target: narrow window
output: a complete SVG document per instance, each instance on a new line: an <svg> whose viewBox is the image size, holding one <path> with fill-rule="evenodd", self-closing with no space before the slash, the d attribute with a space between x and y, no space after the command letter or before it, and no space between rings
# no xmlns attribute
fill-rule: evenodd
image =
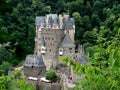
<svg viewBox="0 0 120 90"><path fill-rule="evenodd" d="M51 39L54 40L54 38Z"/></svg>
<svg viewBox="0 0 120 90"><path fill-rule="evenodd" d="M50 40L50 37L47 39Z"/></svg>

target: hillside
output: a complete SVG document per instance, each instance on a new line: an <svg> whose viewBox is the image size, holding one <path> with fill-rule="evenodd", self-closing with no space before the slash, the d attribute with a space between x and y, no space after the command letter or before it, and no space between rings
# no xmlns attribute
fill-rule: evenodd
<svg viewBox="0 0 120 90"><path fill-rule="evenodd" d="M107 89L112 89L119 90L120 78L120 72L119 74L120 66L120 58L119 60L120 54L120 1L118 0L1 0L0 3L0 75L4 74L7 75L7 70L8 72L9 67L18 65L19 63L25 59L26 55L34 52L34 48L35 26L35 17L41 15L39 16L45 15L51 13L64 14L64 13L68 14L73 17L74 17L75 20L76 30L75 40L76 39L75 43L78 44L82 44L85 48L87 60L89 58L90 66L95 67L104 72L100 72L98 76L103 78L103 80L102 80L98 78L99 82L98 83L95 87L101 82L106 81L105 84L101 84L97 87L99 88L103 85L107 87L103 87ZM93 81L90 86L95 83L94 80ZM84 84L86 85L91 83L89 82L88 82ZM106 80L105 77L106 77L110 78ZM108 83L110 83L109 85L105 85ZM91 88L91 90L97 88ZM97 76L96 78L92 78L96 80ZM77 72L79 71L78 69ZM91 79L89 80L92 81Z"/></svg>

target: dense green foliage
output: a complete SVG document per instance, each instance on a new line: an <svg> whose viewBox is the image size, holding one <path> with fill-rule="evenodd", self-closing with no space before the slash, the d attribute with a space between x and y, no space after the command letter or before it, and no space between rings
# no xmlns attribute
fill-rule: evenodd
<svg viewBox="0 0 120 90"><path fill-rule="evenodd" d="M33 53L34 49L35 23L35 16L48 14L49 13L53 13L62 14L66 13L69 14L74 17L75 21L76 29L76 34L75 36L77 45L79 43L84 45L86 52L86 54L88 58L90 63L86 66L79 66L78 64L78 68L75 67L77 71L77 72L81 71L81 67L84 72L83 73L85 76L85 80L81 81L78 88L84 87L85 90L88 90L88 88L92 90L97 89L110 89L115 90L120 88L120 75L120 71L119 67L120 61L119 56L120 58L120 5L120 1L118 0L1 0L0 3L0 76L2 73L6 75L6 73L9 67L14 66L20 63L25 58L26 54ZM2 68L5 67L7 68Z"/></svg>
<svg viewBox="0 0 120 90"><path fill-rule="evenodd" d="M60 78L55 72L53 69L51 69L47 71L45 75L46 79L50 80L51 82L55 82L59 80L60 80Z"/></svg>
<svg viewBox="0 0 120 90"><path fill-rule="evenodd" d="M21 77L21 71L15 71L11 73L13 73L13 74L9 76L3 76L5 75L0 76L0 90L36 90L35 85L32 84L28 82L27 83L25 79L22 75Z"/></svg>
<svg viewBox="0 0 120 90"><path fill-rule="evenodd" d="M20 1L12 0L2 0L0 4L0 14L1 12L0 19L0 43L3 47L4 49L2 50L8 50L5 52L11 54L6 57L12 56L6 61L11 61L9 62L13 65L17 65L22 59L23 61L27 53L33 53L34 46L35 26L35 16L48 14L49 13L61 13L61 14L65 13L69 14L75 18L76 30L76 34L75 39L76 37L76 43L80 43L84 45L87 50L90 54L91 55L94 51L91 54L91 46L93 46L99 43L103 43L107 41L112 39L115 35L117 31L120 26L120 5L120 1L116 0L113 1L109 0L89 0L91 1L85 0L24 0ZM0 58L0 63L1 65L4 60L4 58Z"/></svg>
<svg viewBox="0 0 120 90"><path fill-rule="evenodd" d="M83 79L81 80L79 80L79 82L77 86L78 87L76 87L71 90L82 90L80 89L87 90L119 90L120 88L120 42L118 38L119 38L119 35L116 35L116 38L111 39L113 40L108 41L103 44L99 44L99 45L95 47L97 47L95 52L93 56L92 54L92 57L89 57L90 62L86 65L80 65L80 64L75 62L74 60L70 60L66 57L62 57L61 60L67 64L69 63L73 68L75 72L82 76ZM106 48L106 49L104 48L105 46Z"/></svg>

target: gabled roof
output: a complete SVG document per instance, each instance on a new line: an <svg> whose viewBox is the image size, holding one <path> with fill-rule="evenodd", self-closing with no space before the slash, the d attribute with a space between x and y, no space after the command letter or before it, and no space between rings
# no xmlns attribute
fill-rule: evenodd
<svg viewBox="0 0 120 90"><path fill-rule="evenodd" d="M27 56L25 61L24 66L33 67L31 66L38 67L45 66L44 62L43 61L42 55L40 54L36 56L32 55L29 55Z"/></svg>
<svg viewBox="0 0 120 90"><path fill-rule="evenodd" d="M63 29L70 30L70 29L74 29L73 24L74 26L74 19L69 17L69 15L64 15L63 18Z"/></svg>
<svg viewBox="0 0 120 90"><path fill-rule="evenodd" d="M35 22L35 24L36 26L41 25L45 25L46 24L45 19L45 17L43 16L37 16Z"/></svg>
<svg viewBox="0 0 120 90"><path fill-rule="evenodd" d="M58 18L57 14L49 14L48 23L48 25L54 25L52 24L58 25Z"/></svg>
<svg viewBox="0 0 120 90"><path fill-rule="evenodd" d="M75 47L75 46L70 37L69 33L66 33L66 34L63 40L60 45L60 47L67 48L71 48Z"/></svg>
<svg viewBox="0 0 120 90"><path fill-rule="evenodd" d="M68 21L63 24L63 29L64 29L68 30L73 29L73 24L74 26L73 19L72 18L68 18Z"/></svg>

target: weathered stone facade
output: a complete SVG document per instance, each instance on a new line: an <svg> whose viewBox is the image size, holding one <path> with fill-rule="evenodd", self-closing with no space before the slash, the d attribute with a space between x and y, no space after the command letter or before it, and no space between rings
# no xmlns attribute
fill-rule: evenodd
<svg viewBox="0 0 120 90"><path fill-rule="evenodd" d="M86 61L84 57L83 50L82 46L79 46L77 49L76 46L74 43L76 41L74 40L75 32L75 27L74 20L72 17L71 19L69 15L59 15L59 16L56 14L50 14L46 16L37 16L36 19L35 23L36 29L35 46L34 54L34 58L31 58L31 60L28 60L31 63L33 63L35 57L36 58L37 56L41 56L43 58L39 60L44 62L44 64L42 63L39 67L35 65L31 65L26 64L27 63L27 58L26 58L25 67L25 74L28 76L35 76L40 75L41 70L44 70L45 65L46 66L46 70L49 70L51 68L56 68L57 65L58 67L61 62L60 62L59 58L64 55L75 60L80 63L86 63ZM68 68L69 70L72 68ZM29 71L33 70L32 71L32 72Z"/></svg>
<svg viewBox="0 0 120 90"><path fill-rule="evenodd" d="M55 68L59 62L59 57L63 55L70 57L75 59L78 58L80 59L81 55L81 49L79 52L78 49L76 54L76 51L74 41L75 30L74 19L69 17L69 15L62 15L64 16L60 15L59 16L56 14L50 14L45 17L37 16L36 19L36 30L35 47L35 53L36 55L40 53L42 54L44 59L43 59L46 66L47 71L49 68L53 67ZM78 59L77 61L79 61Z"/></svg>
<svg viewBox="0 0 120 90"><path fill-rule="evenodd" d="M75 73L74 75L73 70L71 66L67 66L61 62L59 60L62 55L66 56L70 59L74 59L77 62L81 64L84 64L88 62L86 61L83 47L80 45L76 45L74 44L75 40L74 35L75 37L75 28L74 19L69 17L69 15L59 15L59 16L56 14L48 14L50 15L42 16L37 16L35 21L36 31L35 44L34 55L27 55L24 65L24 73L28 78L32 77L33 81L35 81L37 86L37 90L67 90L70 85L73 85L69 83L69 79L67 78L71 77L72 78L71 82L77 81L79 77ZM57 69L56 70L58 74L61 78L61 82L57 83L51 83L41 82L43 81L39 79L42 77L45 77L45 73L47 69L48 70L51 68ZM37 81L34 80L39 80L39 82Z"/></svg>
<svg viewBox="0 0 120 90"><path fill-rule="evenodd" d="M62 84L58 83L50 83L40 82L38 85L38 90L64 90L62 86Z"/></svg>

